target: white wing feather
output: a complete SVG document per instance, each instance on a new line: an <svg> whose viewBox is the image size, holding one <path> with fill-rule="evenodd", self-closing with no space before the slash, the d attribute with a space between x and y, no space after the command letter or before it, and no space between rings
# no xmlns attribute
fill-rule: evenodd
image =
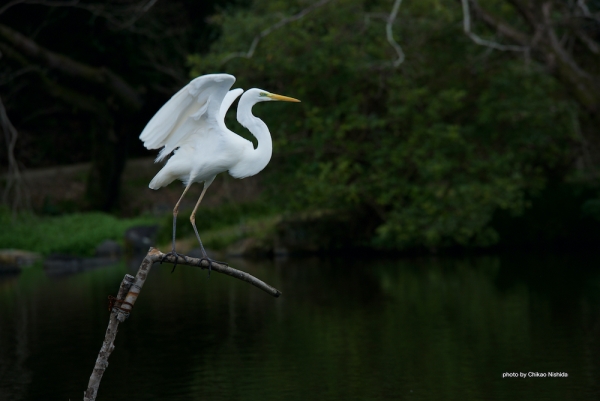
<svg viewBox="0 0 600 401"><path fill-rule="evenodd" d="M149 122L141 133L140 138L147 149L157 149L164 147L157 157L157 161L161 160L178 147L190 141L196 135L214 135L214 131L221 133L224 126L223 119L225 115L221 111L226 96L229 103L227 109L239 94L239 90L228 92L235 81L233 76L226 74L212 74L199 77L193 80L172 97L155 115Z"/></svg>

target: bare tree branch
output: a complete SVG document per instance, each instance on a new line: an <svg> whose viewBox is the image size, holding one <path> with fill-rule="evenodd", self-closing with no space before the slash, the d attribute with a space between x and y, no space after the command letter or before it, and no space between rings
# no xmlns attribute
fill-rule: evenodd
<svg viewBox="0 0 600 401"><path fill-rule="evenodd" d="M581 68L574 59L561 44L552 25L551 16L551 11L552 5L549 0L542 5L544 23L549 41L549 45L556 63L556 67L557 73L563 81L568 83L571 89L576 95L581 104L594 114L600 110L600 100L598 95L600 88L600 80Z"/></svg>
<svg viewBox="0 0 600 401"><path fill-rule="evenodd" d="M395 0L391 10L389 14L380 12L372 13L366 13L364 17L364 29L366 29L369 25L371 18L376 18L382 20L386 23L386 39L397 55L396 59L389 62L370 63L367 65L371 67L382 66L388 66L390 65L396 68L404 62L405 56L401 46L395 41L393 34L393 25L396 19L399 8L401 4L402 0Z"/></svg>
<svg viewBox="0 0 600 401"><path fill-rule="evenodd" d="M545 26L550 42L551 46L555 53L562 62L569 65L570 67L576 74L588 79L592 78L590 74L580 68L572 57L567 52L559 40L553 27L550 15L552 6L550 1L544 3L542 7Z"/></svg>
<svg viewBox="0 0 600 401"><path fill-rule="evenodd" d="M289 17L282 18L281 20L260 32L259 34L255 36L249 48L246 52L235 52L228 55L221 60L221 65L223 65L232 59L237 58L246 58L248 59L252 57L260 40L276 30L292 22L300 19L312 11L330 2L332 0L320 0L296 14Z"/></svg>
<svg viewBox="0 0 600 401"><path fill-rule="evenodd" d="M489 47L497 50L508 51L529 52L530 48L527 46L503 45L495 42L483 39L471 31L471 26L469 4L469 0L462 0L463 20L463 27L465 34L471 38L476 44ZM510 36L519 38L518 42L525 43L526 40L524 35L516 32L511 28L499 22L494 21L494 24L501 33L511 32ZM476 5L475 0L472 0L475 6ZM491 16L487 19L491 20Z"/></svg>
<svg viewBox="0 0 600 401"><path fill-rule="evenodd" d="M158 0L132 0L115 2L83 3L78 0L64 1L34 0L13 0L0 9L0 15L16 5L40 5L48 7L67 7L81 9L85 10L96 16L99 16L105 19L113 25L114 29L119 30L126 29L131 30L136 22L147 12L153 7Z"/></svg>
<svg viewBox="0 0 600 401"><path fill-rule="evenodd" d="M119 323L125 321L129 314L122 311L118 306L122 304L124 300L135 280L133 276L126 274L120 285L117 295L114 300L115 304L120 304L109 308L111 312L107 329L103 343L100 350L91 376L89 381L87 390L84 394L84 401L92 401L96 399L101 379L108 365L108 358L115 348L114 343L117 333Z"/></svg>
<svg viewBox="0 0 600 401"><path fill-rule="evenodd" d="M393 47L397 54L398 58L392 62L393 67L398 67L405 59L405 55L400 45L394 40L393 33L393 24L396 18L402 0L395 0L392 10L389 15L387 19L386 28L386 37L391 46Z"/></svg>
<svg viewBox="0 0 600 401"><path fill-rule="evenodd" d="M18 163L14 154L15 147L18 137L18 132L11 122L8 116L1 98L0 99L0 124L2 127L7 148L8 169L7 180L3 195L3 203L11 208L13 215L13 220L16 216L17 210L24 205L26 209L29 209L29 194L24 185Z"/></svg>
<svg viewBox="0 0 600 401"><path fill-rule="evenodd" d="M78 4L80 0L64 1L50 2L46 0L13 0L1 8L0 9L0 15L2 14L12 7L21 4L37 4L55 7L70 6L74 6Z"/></svg>
<svg viewBox="0 0 600 401"><path fill-rule="evenodd" d="M60 71L65 74L94 83L103 87L113 94L119 99L121 104L133 109L137 109L141 107L141 101L136 91L120 77L108 69L103 67L97 68L86 65L71 59L63 55L55 53L40 46L37 43L16 31L4 25L0 24L0 36L13 46L29 57L36 59L50 68Z"/></svg>
<svg viewBox="0 0 600 401"><path fill-rule="evenodd" d="M150 248L139 269L135 278L129 275L125 276L120 286L118 293L110 307L111 315L103 344L100 350L86 391L84 395L84 401L92 401L96 399L102 377L108 365L108 359L114 348L114 343L119 323L123 322L128 318L145 282L150 270L154 263L163 261L183 265L195 266L208 270L209 264L207 260L188 257L177 258L171 255L167 256L155 248ZM247 282L275 297L279 297L281 292L253 276L247 273L213 261L212 266L213 270Z"/></svg>
<svg viewBox="0 0 600 401"><path fill-rule="evenodd" d="M569 90L573 92L577 101L595 116L600 107L600 79L587 71L579 65L573 56L564 46L554 28L555 22L551 21L555 15L551 11L552 1L546 1L538 5L542 8L537 12L527 7L520 0L510 0L511 3L528 14L530 18L536 18L533 39L529 37L500 19L491 15L480 7L475 0L462 0L464 9L468 11L464 6L473 5L475 11L486 24L510 40L518 44L520 48L529 48L536 58L545 64L549 69ZM574 15L572 10L565 10L563 17L568 21ZM587 43L589 49L593 51L595 43ZM465 26L469 29L469 24L465 22ZM579 7L584 3L578 2ZM569 23L564 26L569 28ZM469 14L465 12L465 18ZM572 34L567 30L566 34Z"/></svg>
<svg viewBox="0 0 600 401"><path fill-rule="evenodd" d="M211 270L245 281L262 290L275 298L279 297L282 293L278 290L249 274L220 263L212 261ZM183 258L176 258L171 255L167 256L158 250L153 248L151 248L148 254L152 263L162 261L169 263L176 263L179 265L185 265L199 267L202 269L209 269L209 262L205 259L201 259L189 257Z"/></svg>
<svg viewBox="0 0 600 401"><path fill-rule="evenodd" d="M600 45L596 42L588 35L580 29L576 29L575 33L581 42L585 44L587 47L592 53L597 55L600 54Z"/></svg>
<svg viewBox="0 0 600 401"><path fill-rule="evenodd" d="M27 59L15 50L1 42L0 43L0 51L9 58L21 65L23 67L20 71L34 72L45 87L48 94L53 97L67 103L70 107L74 107L80 110L84 110L100 116L104 119L111 119L109 111L104 103L84 94L61 85L54 80L50 79L39 66L31 65Z"/></svg>
<svg viewBox="0 0 600 401"><path fill-rule="evenodd" d="M591 13L585 1L586 0L577 0L577 4L581 10L582 10L584 15L589 16L591 16Z"/></svg>
<svg viewBox="0 0 600 401"><path fill-rule="evenodd" d="M596 13L596 14L591 13L585 1L586 0L577 0L577 5L582 12L583 15L587 18L592 19L598 22L600 22L600 13Z"/></svg>

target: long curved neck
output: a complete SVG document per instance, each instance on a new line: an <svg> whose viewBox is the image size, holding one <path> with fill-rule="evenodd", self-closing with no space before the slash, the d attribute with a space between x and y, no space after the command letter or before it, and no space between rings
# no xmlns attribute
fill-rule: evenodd
<svg viewBox="0 0 600 401"><path fill-rule="evenodd" d="M252 114L252 108L256 102L252 97L248 97L244 94L240 99L237 112L237 120L256 137L258 142L258 146L247 154L245 162L246 166L247 176L255 175L267 166L270 160L272 153L272 141L270 133L267 126L260 118L256 117Z"/></svg>

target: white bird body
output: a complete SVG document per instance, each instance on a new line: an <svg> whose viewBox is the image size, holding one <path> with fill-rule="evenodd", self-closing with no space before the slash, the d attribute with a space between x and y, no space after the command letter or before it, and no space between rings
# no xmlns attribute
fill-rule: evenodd
<svg viewBox="0 0 600 401"><path fill-rule="evenodd" d="M178 92L160 109L143 130L140 137L147 149L161 149L156 161L160 161L173 153L165 165L152 180L148 186L152 189L158 189L169 184L176 179L182 180L186 187L174 210L173 254L174 253L175 223L179 203L193 182L204 183L204 189L190 219L195 229L195 212L206 190L217 174L227 171L235 178L245 178L256 174L265 168L269 162L272 154L272 141L267 125L252 114L252 107L258 102L275 100L299 102L299 100L270 93L260 89L250 89L243 94L239 102L237 114L237 120L258 139L258 146L227 129L224 122L225 115L230 106L244 90L240 89L229 90L235 81L233 76L226 74L211 74L196 78ZM197 237L203 250L202 244L196 230Z"/></svg>
<svg viewBox="0 0 600 401"><path fill-rule="evenodd" d="M239 162L239 157L246 152L248 147L254 149L251 142L232 133L230 138L223 140L212 128L198 134L174 151L173 155L150 183L149 188L158 189L169 184L178 178L186 185L190 182L211 182L219 173L233 169ZM214 140L215 136L219 140Z"/></svg>

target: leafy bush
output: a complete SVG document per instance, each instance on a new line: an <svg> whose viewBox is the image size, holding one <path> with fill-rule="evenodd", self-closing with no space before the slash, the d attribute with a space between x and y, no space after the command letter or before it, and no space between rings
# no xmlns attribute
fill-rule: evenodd
<svg viewBox="0 0 600 401"><path fill-rule="evenodd" d="M527 198L544 188L550 173L560 176L568 169L573 138L569 117L570 107L554 81L535 67L475 45L460 31L461 11L455 0L427 0L403 3L394 31L408 58L398 69L390 65L397 56L385 37L385 23L377 15L390 13L390 1L342 0L328 4L262 38L252 58L230 58L231 52L246 51L257 33L307 6L305 1L255 0L248 9L224 11L212 20L223 32L208 55L189 58L195 75L225 71L237 75L239 85L245 88L256 86L301 99L303 103L259 105L253 112L266 120L273 134L275 156L268 170L273 195L285 209L370 207L382 220L371 243L382 248L462 246L495 244L499 237L489 224L496 209L518 214L528 206ZM229 127L239 126L228 120Z"/></svg>
<svg viewBox="0 0 600 401"><path fill-rule="evenodd" d="M44 255L48 255L52 253L62 253L83 256L92 256L96 246L104 240L109 239L121 241L125 231L132 226L154 224L154 218L143 217L132 219L123 219L99 212L69 214L60 216L44 217L25 214L19 215L14 222L10 213L3 207L0 211L0 223L3 229L0 233L0 243L3 248L12 248L38 252Z"/></svg>

